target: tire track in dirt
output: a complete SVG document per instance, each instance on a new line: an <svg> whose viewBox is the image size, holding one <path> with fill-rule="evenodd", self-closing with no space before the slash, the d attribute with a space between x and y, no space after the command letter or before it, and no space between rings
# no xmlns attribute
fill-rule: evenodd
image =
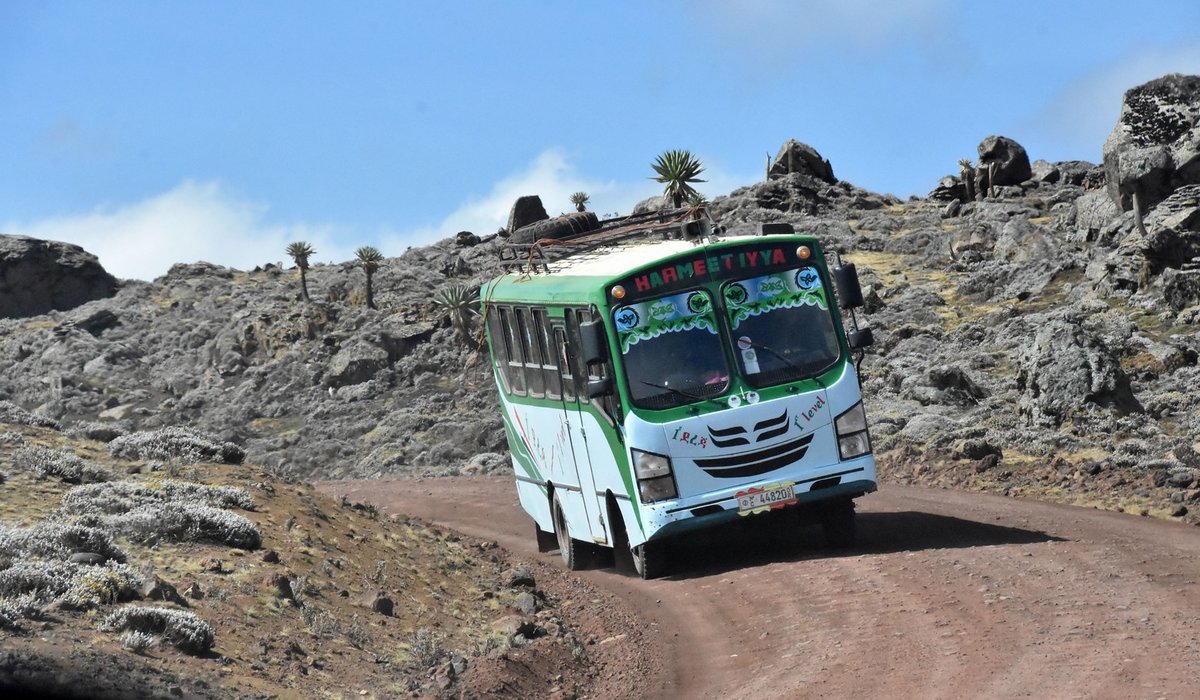
<svg viewBox="0 0 1200 700"><path fill-rule="evenodd" d="M664 580L642 581L610 571L580 572L589 583L610 590L658 632L665 672L629 695L679 697L885 696L890 697L1192 697L1200 670L1200 529L1130 516L988 495L885 485L881 491L859 500L861 546L845 554L823 550L816 530L781 531L776 522L749 523L741 530L717 534L677 549L675 573ZM392 481L331 482L320 488L492 540L525 557L557 557L535 551L532 523L519 508L511 480L500 476Z"/></svg>

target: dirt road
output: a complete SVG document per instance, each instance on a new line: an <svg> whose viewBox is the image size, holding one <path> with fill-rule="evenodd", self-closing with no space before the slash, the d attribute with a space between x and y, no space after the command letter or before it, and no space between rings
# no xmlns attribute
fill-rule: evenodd
<svg viewBox="0 0 1200 700"><path fill-rule="evenodd" d="M644 697L881 697L1192 698L1200 687L1200 529L1131 516L986 495L885 485L881 491L859 500L860 547L842 554L823 550L816 528L789 534L754 526L678 551L674 576L646 582L605 570L581 572L586 581L615 593L658 631L666 672L638 690ZM523 557L551 559L557 554L537 554L530 520L520 511L511 479L487 477L327 483L322 490L430 520L470 535L492 539Z"/></svg>

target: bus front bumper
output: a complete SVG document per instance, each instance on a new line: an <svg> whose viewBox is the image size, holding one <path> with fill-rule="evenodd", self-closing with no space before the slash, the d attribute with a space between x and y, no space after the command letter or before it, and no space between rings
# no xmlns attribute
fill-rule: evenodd
<svg viewBox="0 0 1200 700"><path fill-rule="evenodd" d="M777 478L758 483L741 485L724 493L712 493L685 502L675 501L667 503L642 505L646 540L660 540L753 517L760 511L744 514L739 511L738 493L754 487L766 486L781 480ZM877 487L873 455L869 455L842 463L834 469L825 470L819 475L795 481L795 502L782 507L789 508L801 508L825 501L843 498L853 498L875 491Z"/></svg>

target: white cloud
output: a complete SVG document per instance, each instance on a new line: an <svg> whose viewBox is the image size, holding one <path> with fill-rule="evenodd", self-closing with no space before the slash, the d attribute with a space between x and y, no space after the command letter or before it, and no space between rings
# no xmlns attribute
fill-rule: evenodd
<svg viewBox="0 0 1200 700"><path fill-rule="evenodd" d="M203 261L238 269L248 269L270 262L287 262L285 248L291 241L306 240L317 250L313 262L339 262L352 259L354 250L369 237L344 226L271 222L267 205L230 195L217 182L200 183L186 181L168 192L131 204L100 207L89 213L59 216L30 222L6 222L0 232L77 244L98 257L105 269L120 278L149 280L164 274L174 263ZM581 175L562 149L548 149L525 168L497 182L486 196L466 201L435 227L405 230L401 225L377 237L384 255L398 255L406 246L427 244L466 229L484 236L505 225L512 205L518 196L538 194L552 216L571 209L570 194L583 190L591 196L590 208L598 213L628 213L638 201L661 192L661 186L647 178L624 181L601 181ZM707 182L698 188L713 198L749 182L710 165L703 174Z"/></svg>
<svg viewBox="0 0 1200 700"><path fill-rule="evenodd" d="M1122 57L1076 79L1052 97L1048 104L1029 120L1027 128L1030 133L1039 134L1046 144L1061 149L1061 153L1050 155L1051 159L1081 158L1098 162L1102 155L1102 146L1116 124L1125 91L1141 84L1169 73L1200 74L1200 45L1142 50Z"/></svg>
<svg viewBox="0 0 1200 700"><path fill-rule="evenodd" d="M249 269L257 265L285 260L285 247L291 241L306 240L315 248L314 262L341 261L352 257L353 246L335 242L339 232L332 227L307 224L280 224L267 221L268 206L237 198L223 191L218 183L196 183L188 181L165 193L139 202L114 208L104 206L89 213L56 217L28 223L7 222L2 230L7 233L73 243L96 255L107 270L120 278L151 279L165 273L173 263L204 261L239 269Z"/></svg>
<svg viewBox="0 0 1200 700"><path fill-rule="evenodd" d="M578 191L588 192L590 199L589 208L602 216L609 213L628 214L636 203L648 197L661 193L663 187L649 178L628 181L598 180L582 175L561 148L552 148L541 153L527 167L504 178L495 184L486 196L466 201L436 226L384 236L383 240L389 249L429 243L465 230L481 235L489 234L506 225L512 205L519 196L538 195L551 216L571 210L570 195ZM702 176L707 182L697 188L710 197L726 194L736 187L748 184L749 180L726 173L720 167L709 164ZM702 162L708 162L702 154L697 154ZM646 170L651 172L648 160Z"/></svg>

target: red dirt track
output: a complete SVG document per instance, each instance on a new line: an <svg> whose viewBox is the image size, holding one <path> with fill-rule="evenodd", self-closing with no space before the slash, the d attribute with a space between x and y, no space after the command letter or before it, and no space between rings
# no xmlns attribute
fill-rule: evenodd
<svg viewBox="0 0 1200 700"><path fill-rule="evenodd" d="M858 500L860 545L847 553L824 550L816 527L787 533L755 523L678 549L673 575L647 582L608 570L579 572L588 583L614 593L654 629L664 672L629 694L644 697L695 697L1122 698L1195 698L1200 690L1200 529L1139 517L980 494L884 485L880 491ZM491 539L522 557L557 560L557 553L538 554L531 520L520 510L511 478L473 477L324 483L321 490L421 518L476 537Z"/></svg>

